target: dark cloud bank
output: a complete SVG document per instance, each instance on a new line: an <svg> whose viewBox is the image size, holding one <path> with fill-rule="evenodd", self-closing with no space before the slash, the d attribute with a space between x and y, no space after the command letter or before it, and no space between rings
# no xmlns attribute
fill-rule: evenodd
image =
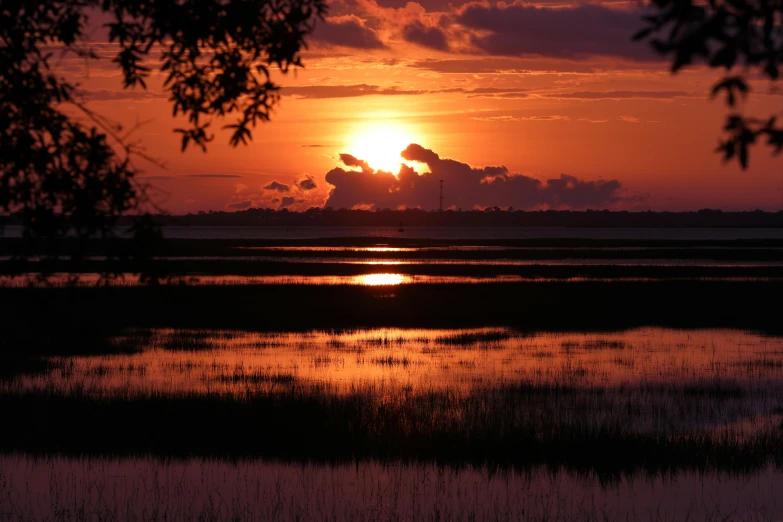
<svg viewBox="0 0 783 522"><path fill-rule="evenodd" d="M646 46L632 43L631 37L642 25L643 10L621 11L597 5L582 5L572 8L557 9L536 7L530 5L490 6L475 4L463 10L457 20L462 26L478 32L471 38L474 46L489 55L516 56L535 54L557 58L574 59L590 55L597 55L644 61L660 59Z"/></svg>
<svg viewBox="0 0 783 522"><path fill-rule="evenodd" d="M449 47L446 35L442 30L436 27L428 27L418 20L405 26L402 31L403 37L406 41L425 47L442 51L448 51Z"/></svg>
<svg viewBox="0 0 783 522"><path fill-rule="evenodd" d="M505 166L492 166L476 168L454 160L441 158L434 152L412 143L401 153L404 159L427 164L431 173L418 174L412 167L402 165L398 176L382 171L374 171L366 162L347 154L339 156L347 169L339 167L327 172L325 180L333 186L325 206L336 208L370 207L375 208L421 208L427 210L438 208L439 180L444 180L444 207L471 209L477 206L525 209L542 208L567 208L571 209L602 208L630 200L622 195L621 184L618 180L598 181L585 181L565 174L545 182L523 175L510 173Z"/></svg>
<svg viewBox="0 0 783 522"><path fill-rule="evenodd" d="M317 23L315 30L311 36L312 40L323 44L361 49L382 49L386 47L373 29L365 26L362 20L355 16L351 16L341 19L323 20Z"/></svg>
<svg viewBox="0 0 783 522"><path fill-rule="evenodd" d="M289 192L290 186L286 184L281 183L275 180L261 188L265 190L280 192Z"/></svg>
<svg viewBox="0 0 783 522"><path fill-rule="evenodd" d="M283 209L306 203L308 206L319 205L323 202L323 194L318 202L318 196L312 193L318 189L318 185L314 177L308 174L303 174L291 184L282 183L276 180L260 187L261 191L247 191L245 186L236 197L225 206L229 210L245 210L251 208L274 208Z"/></svg>

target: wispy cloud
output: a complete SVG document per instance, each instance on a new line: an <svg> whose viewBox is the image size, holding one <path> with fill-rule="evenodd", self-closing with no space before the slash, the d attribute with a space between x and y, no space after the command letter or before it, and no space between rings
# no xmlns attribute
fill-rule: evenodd
<svg viewBox="0 0 783 522"><path fill-rule="evenodd" d="M696 97L701 95L692 92L684 91L621 91L584 91L543 94L538 97L565 99L594 100L611 100L630 99L634 98L639 99L671 99L685 97Z"/></svg>
<svg viewBox="0 0 783 522"><path fill-rule="evenodd" d="M190 174L185 177L195 178L208 179L235 179L242 178L242 176L233 174Z"/></svg>
<svg viewBox="0 0 783 522"><path fill-rule="evenodd" d="M162 175L154 175L152 176L147 176L139 177L138 180L143 182L144 181L163 181L176 179L172 176Z"/></svg>
<svg viewBox="0 0 783 522"><path fill-rule="evenodd" d="M284 87L280 94L294 96L304 99L322 99L355 97L375 95L392 96L437 94L447 94L452 93L465 94L471 97L499 96L514 97L528 97L527 90L515 87L504 88L500 87L467 88L459 87L446 87L439 89L418 89L395 86L386 87L368 84L352 84L346 85L295 86Z"/></svg>
<svg viewBox="0 0 783 522"><path fill-rule="evenodd" d="M470 120L493 122L529 121L570 121L570 117L562 115L529 116L520 116L502 115L500 116L483 116L471 117Z"/></svg>

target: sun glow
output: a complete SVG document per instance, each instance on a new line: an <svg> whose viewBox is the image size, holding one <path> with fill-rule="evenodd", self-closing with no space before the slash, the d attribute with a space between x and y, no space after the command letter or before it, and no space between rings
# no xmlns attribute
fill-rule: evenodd
<svg viewBox="0 0 783 522"><path fill-rule="evenodd" d="M397 174L402 163L413 165L399 155L410 143L419 143L414 134L406 125L394 123L375 123L369 125L365 125L355 131L349 140L348 152L357 158L366 161L372 168Z"/></svg>

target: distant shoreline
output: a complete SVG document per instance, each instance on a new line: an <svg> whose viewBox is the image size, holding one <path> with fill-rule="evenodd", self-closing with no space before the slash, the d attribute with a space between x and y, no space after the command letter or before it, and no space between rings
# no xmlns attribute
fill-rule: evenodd
<svg viewBox="0 0 783 522"><path fill-rule="evenodd" d="M262 227L276 226L293 227L308 226L393 227L402 231L409 227L483 227L576 228L783 228L783 211L774 213L761 211L729 212L708 209L689 212L659 212L571 211L511 211L507 210L461 211L382 210L376 211L352 210L311 209L305 212L278 211L267 209L250 209L238 212L213 212L173 216L155 215L155 221L164 226L239 226Z"/></svg>

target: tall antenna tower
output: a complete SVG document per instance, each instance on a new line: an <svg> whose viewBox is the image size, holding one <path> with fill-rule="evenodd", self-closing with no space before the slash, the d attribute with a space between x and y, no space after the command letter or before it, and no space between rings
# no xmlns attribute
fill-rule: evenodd
<svg viewBox="0 0 783 522"><path fill-rule="evenodd" d="M439 206L439 211L442 212L443 210L443 184L444 180L439 180L440 186Z"/></svg>

